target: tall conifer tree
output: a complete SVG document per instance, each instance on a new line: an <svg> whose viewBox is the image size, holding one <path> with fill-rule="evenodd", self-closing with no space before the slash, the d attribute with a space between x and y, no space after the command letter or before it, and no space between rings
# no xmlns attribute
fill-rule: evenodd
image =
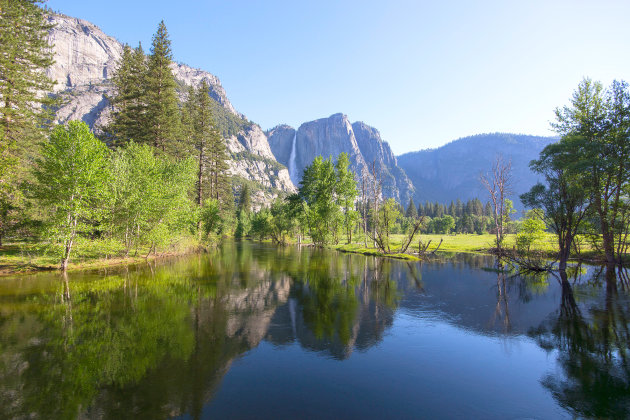
<svg viewBox="0 0 630 420"><path fill-rule="evenodd" d="M104 130L109 141L114 145L118 146L123 145L132 140L139 143L148 143L149 135L148 125L146 124L147 98L147 86L146 79L148 70L146 57L141 44L133 50L128 46L124 47L122 56L117 69L112 79L115 89L115 95L110 99L113 110L111 123Z"/></svg>
<svg viewBox="0 0 630 420"><path fill-rule="evenodd" d="M160 21L157 33L154 35L148 65L148 70L146 82L147 92L147 113L146 126L148 130L148 141L155 147L164 152L173 152L175 141L179 137L180 119L176 89L176 81L170 66L172 62L171 44L164 21Z"/></svg>
<svg viewBox="0 0 630 420"><path fill-rule="evenodd" d="M46 76L45 70L53 64L53 54L47 39L47 35L52 26L47 22L44 11L40 6L45 1L37 0L0 0L0 246L3 237L22 216L19 209L23 198L18 185L23 174L21 170L30 166L26 164L20 164L21 161L36 154L35 145L44 139L50 117L49 107L54 102L45 93L52 91L54 83Z"/></svg>

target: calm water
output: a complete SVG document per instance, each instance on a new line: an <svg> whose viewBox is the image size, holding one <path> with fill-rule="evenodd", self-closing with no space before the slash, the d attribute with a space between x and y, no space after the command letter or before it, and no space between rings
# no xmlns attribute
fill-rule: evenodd
<svg viewBox="0 0 630 420"><path fill-rule="evenodd" d="M497 418L630 417L630 365L628 359L630 304L627 274L590 267L577 270L566 279L515 277L489 269L495 262L485 257L460 255L447 262L411 263L310 249L283 248L245 243L225 245L215 252L124 269L70 275L65 279L59 273L0 279L0 418L342 418Z"/></svg>

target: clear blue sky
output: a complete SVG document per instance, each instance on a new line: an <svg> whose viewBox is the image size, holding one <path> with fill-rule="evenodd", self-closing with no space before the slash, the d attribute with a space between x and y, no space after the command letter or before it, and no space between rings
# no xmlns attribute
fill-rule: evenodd
<svg viewBox="0 0 630 420"><path fill-rule="evenodd" d="M396 154L441 145L459 137L486 132L509 132L550 136L549 125L555 107L565 104L584 75L608 84L614 79L630 80L630 1L581 0L473 1L333 1L237 1L48 0L52 9L93 22L107 33L134 46L141 40L147 51L160 19L165 19L176 60L217 74L236 108L266 129L284 122L297 128L301 123L342 111L353 121L360 120L379 129Z"/></svg>

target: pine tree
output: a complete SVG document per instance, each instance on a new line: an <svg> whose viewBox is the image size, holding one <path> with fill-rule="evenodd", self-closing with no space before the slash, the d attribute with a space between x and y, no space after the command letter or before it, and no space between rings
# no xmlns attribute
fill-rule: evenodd
<svg viewBox="0 0 630 420"><path fill-rule="evenodd" d="M52 26L46 22L44 11L37 5L44 2L42 0L0 0L0 128L3 134L3 139L10 149L16 148L22 151L43 138L44 134L43 124L49 116L41 105L49 105L50 101L43 93L52 91L54 83L45 75L44 70L53 64L53 55L47 40L47 35Z"/></svg>
<svg viewBox="0 0 630 420"><path fill-rule="evenodd" d="M0 241L23 216L21 209L23 195L18 185L25 175L22 170L30 165L20 163L21 161L36 154L35 149L37 144L45 138L50 117L49 107L55 102L44 94L52 90L54 84L45 74L44 70L53 64L52 50L47 40L48 30L53 27L47 23L43 9L38 6L44 2L40 0L0 0Z"/></svg>
<svg viewBox="0 0 630 420"><path fill-rule="evenodd" d="M227 162L228 156L225 142L217 130L212 113L212 103L208 92L209 86L205 78L197 89L189 88L188 93L188 98L182 109L182 125L181 136L185 141L174 150L179 153L193 152L198 166L197 170L196 193L195 200L198 206L202 207L207 199L216 200L220 203L223 216L234 206L230 182L227 174L228 166Z"/></svg>
<svg viewBox="0 0 630 420"><path fill-rule="evenodd" d="M127 144L131 140L140 143L148 143L149 133L146 117L147 86L146 79L148 70L146 57L141 44L133 51L127 44L123 49L123 53L117 69L112 79L115 89L115 94L110 99L113 110L111 123L104 129L108 142L116 146Z"/></svg>
<svg viewBox="0 0 630 420"><path fill-rule="evenodd" d="M180 120L175 78L170 67L172 60L171 43L163 20L161 21L156 34L154 35L149 59L146 83L147 102L146 125L148 132L147 140L156 148L164 152L173 153L174 144L179 135Z"/></svg>
<svg viewBox="0 0 630 420"><path fill-rule="evenodd" d="M418 212L416 208L412 198L411 197L407 208L405 213L406 217L410 218L415 219L418 217Z"/></svg>
<svg viewBox="0 0 630 420"><path fill-rule="evenodd" d="M250 213L252 208L251 201L251 195L249 187L246 183L242 188L240 193L238 211L244 213Z"/></svg>

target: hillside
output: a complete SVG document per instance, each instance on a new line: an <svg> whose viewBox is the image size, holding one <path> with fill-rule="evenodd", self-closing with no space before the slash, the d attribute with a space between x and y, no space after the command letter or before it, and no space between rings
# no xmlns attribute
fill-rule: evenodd
<svg viewBox="0 0 630 420"><path fill-rule="evenodd" d="M539 180L540 176L532 173L528 166L530 161L537 158L541 150L547 145L554 142L557 138L501 133L482 134L459 139L438 148L408 153L398 156L398 164L404 170L415 186L414 202L418 203L427 201L445 203L459 199L463 201L477 197L484 201L489 197L479 180L480 173L489 171L498 154L512 161L512 169L514 194L510 197L518 210L523 209L518 196L526 191Z"/></svg>

